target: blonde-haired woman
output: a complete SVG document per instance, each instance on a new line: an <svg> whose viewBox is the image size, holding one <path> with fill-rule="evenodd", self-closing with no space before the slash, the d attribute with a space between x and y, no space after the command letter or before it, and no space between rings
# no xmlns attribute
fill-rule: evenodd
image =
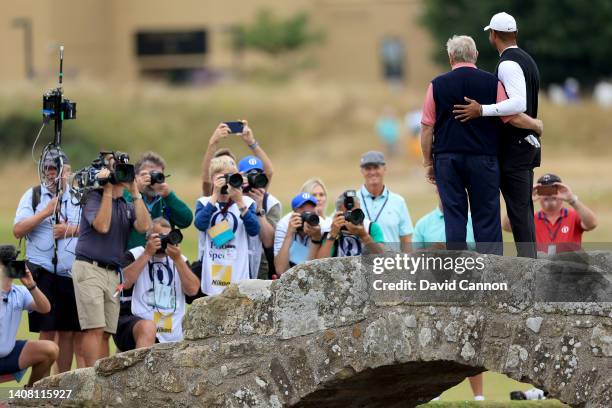
<svg viewBox="0 0 612 408"><path fill-rule="evenodd" d="M312 196L317 200L317 205L315 209L316 213L321 218L321 222L327 220L326 212L328 192L325 185L321 179L317 177L308 179L301 187L301 192L305 192L310 194Z"/></svg>

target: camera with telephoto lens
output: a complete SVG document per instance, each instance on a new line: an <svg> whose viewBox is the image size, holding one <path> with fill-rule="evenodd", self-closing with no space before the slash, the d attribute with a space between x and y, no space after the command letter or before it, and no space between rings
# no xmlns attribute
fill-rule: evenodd
<svg viewBox="0 0 612 408"><path fill-rule="evenodd" d="M129 163L129 154L122 152L106 151L102 151L97 158L92 161L91 165L77 171L70 177L70 191L73 197L82 205L85 204L83 200L89 191L99 189L108 183L115 185L123 183L130 183L134 181L135 177L134 165ZM108 178L99 179L98 174L105 168L112 170ZM110 160L112 157L115 161L114 166L111 166Z"/></svg>
<svg viewBox="0 0 612 408"><path fill-rule="evenodd" d="M265 173L258 170L252 170L246 173L246 177L248 182L248 186L243 189L245 193L250 191L252 189L257 188L257 189L261 188L265 188L268 184L269 180Z"/></svg>
<svg viewBox="0 0 612 408"><path fill-rule="evenodd" d="M161 172L156 171L152 171L149 173L150 177L150 184L151 186L155 184L161 184L165 183L166 177L169 177L169 175L166 175Z"/></svg>
<svg viewBox="0 0 612 408"><path fill-rule="evenodd" d="M354 208L355 204L356 190L347 190L344 194L344 200L343 204L346 210L343 215L346 221L350 222L354 225L361 225L365 219L365 215L363 211L358 208Z"/></svg>
<svg viewBox="0 0 612 408"><path fill-rule="evenodd" d="M5 272L7 277L11 279L18 279L23 278L26 274L25 261L16 259L19 254L19 252L14 245L0 245L0 263L2 268Z"/></svg>
<svg viewBox="0 0 612 408"><path fill-rule="evenodd" d="M167 234L160 234L159 237L161 241L161 248L156 253L165 253L167 248L168 244L174 245L175 246L181 243L183 239L183 233L178 229L173 229Z"/></svg>
<svg viewBox="0 0 612 408"><path fill-rule="evenodd" d="M301 227L296 230L301 231L303 231L303 226L305 223L313 227L318 226L320 221L319 217L315 212L311 212L307 211L302 213L301 214L302 227Z"/></svg>
<svg viewBox="0 0 612 408"><path fill-rule="evenodd" d="M242 186L243 182L243 176L239 173L228 173L223 176L226 182L226 186L225 184L221 189L221 194L227 194L228 192L228 185L234 188L239 188Z"/></svg>

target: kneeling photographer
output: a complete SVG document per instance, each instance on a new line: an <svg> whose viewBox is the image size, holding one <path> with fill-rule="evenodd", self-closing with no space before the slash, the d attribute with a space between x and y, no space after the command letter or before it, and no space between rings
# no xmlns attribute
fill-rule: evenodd
<svg viewBox="0 0 612 408"><path fill-rule="evenodd" d="M199 255L202 265L202 292L207 295L213 295L221 293L229 284L250 278L249 269L249 237L257 237L261 228L255 210L256 205L251 198L243 195L242 187L244 180L231 158L224 156L212 159L209 171L213 185L212 195L202 197L196 202L195 220L194 224L199 231Z"/></svg>
<svg viewBox="0 0 612 408"><path fill-rule="evenodd" d="M124 289L122 295L121 308L117 331L113 336L117 349L124 351L150 346L157 342L181 341L183 337L182 332L182 321L185 311L185 295L194 296L200 288L200 281L188 266L186 257L182 255L179 245L182 240L182 232L173 228L165 218L160 217L153 220L153 226L148 235L146 246L141 246L131 249L126 253L124 263Z"/></svg>
<svg viewBox="0 0 612 408"><path fill-rule="evenodd" d="M49 301L38 288L24 261L17 261L17 252L13 245L1 245L0 250L0 295L2 299L0 303L0 375L12 375L18 382L28 367L33 367L27 386L31 387L33 383L49 375L51 367L59 355L59 347L51 340L17 340L17 334L21 320L23 310L32 311L43 314L49 313L51 307ZM12 284L13 279L19 279L24 286Z"/></svg>
<svg viewBox="0 0 612 408"><path fill-rule="evenodd" d="M168 220L172 226L181 229L189 227L193 220L193 214L189 206L176 195L167 182L167 175L165 175L166 165L165 160L158 154L154 152L145 152L134 165L136 181L140 195L148 210L152 219L162 217ZM128 242L128 249L146 245L146 240L145 234L132 229ZM133 202L132 196L126 188L123 197L128 202Z"/></svg>
<svg viewBox="0 0 612 408"><path fill-rule="evenodd" d="M329 232L324 233L324 241L317 254L317 258L356 256L363 254L379 254L384 252L383 246L384 238L381 227L376 223L366 219L364 212L360 208L360 202L355 190L347 190L339 196L336 202L336 210Z"/></svg>
<svg viewBox="0 0 612 408"><path fill-rule="evenodd" d="M92 366L104 354L103 341L105 334L115 334L119 313L119 299L115 294L120 286L120 263L127 246L128 238L132 227L142 234L148 230L151 222L148 210L141 199L135 179L133 165L128 164L129 158L126 154L115 152L102 152L95 173L95 182L93 188L89 189L84 197L85 201L82 211L79 239L76 248L76 260L73 266L73 279L80 325L83 332L78 343L77 352L81 355L86 366ZM123 197L123 192L126 187L132 195L135 203L128 203Z"/></svg>
<svg viewBox="0 0 612 408"><path fill-rule="evenodd" d="M300 193L293 198L291 203L293 211L284 216L279 222L275 231L274 250L275 257L274 260L276 271L279 276L290 268L294 266L316 258L319 249L322 242L320 219L316 212L317 200L308 193Z"/></svg>

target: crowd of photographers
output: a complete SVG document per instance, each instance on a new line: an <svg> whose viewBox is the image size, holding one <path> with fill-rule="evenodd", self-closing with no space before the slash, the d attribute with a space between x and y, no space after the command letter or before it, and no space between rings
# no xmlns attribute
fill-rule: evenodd
<svg viewBox="0 0 612 408"><path fill-rule="evenodd" d="M291 201L291 210L283 216L281 202L268 191L274 173L271 161L256 140L247 121L221 124L215 129L202 162L202 197L197 200L194 213L168 184L164 159L154 152L146 152L132 167L124 153L103 152L95 166L79 173L79 187L88 186L76 204L68 181L71 170L68 158L61 152L47 156L43 165L43 183L27 190L21 199L16 214L13 231L16 238L24 239L26 259L21 269L14 255L2 253L3 264L12 265L13 274L3 274L0 331L0 375L12 375L15 379L29 367L33 368L28 385L49 374L52 364L56 362L58 372L70 371L74 355L78 367L88 367L109 354L110 336L120 352L182 338L182 320L187 303L198 297L216 295L231 283L246 279L275 279L295 265L317 258L355 256L365 253L377 254L389 249L407 252L431 242L445 242L443 213L441 205L413 226L405 200L385 184L386 165L383 153L372 151L363 154L359 163L364 182L358 190L348 190L330 199L323 180L316 178L307 180ZM561 223L568 219L574 224L574 241L581 231L593 228L596 222L589 209L577 207L578 213L556 206L547 212L561 212ZM181 253L182 230L194 223L199 235L198 259L190 261ZM237 132L253 154L238 159L227 149L219 149L220 142ZM16 340L22 310L29 310L29 330L39 334L39 341ZM575 206L578 200L559 179L551 176L539 183L560 186L560 198ZM326 207L332 200L335 212L327 215ZM12 285L12 278L20 278L23 285ZM473 235L468 224L468 242Z"/></svg>

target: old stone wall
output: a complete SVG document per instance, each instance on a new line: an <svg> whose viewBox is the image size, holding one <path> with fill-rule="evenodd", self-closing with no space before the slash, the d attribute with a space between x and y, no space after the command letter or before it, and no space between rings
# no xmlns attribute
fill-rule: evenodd
<svg viewBox="0 0 612 408"><path fill-rule="evenodd" d="M535 294L541 291L539 276L559 272L549 268L552 261L493 257L488 258L482 281L494 281L503 275L511 284L510 292L502 294L483 294L464 302L393 301L378 297L372 290L372 276L361 258L325 259L297 266L276 281L245 281L229 287L222 295L199 299L190 308L184 322L185 340L124 353L102 360L94 367L47 378L37 384L37 388L74 389L70 401L46 400L47 404L68 406L219 407L404 407L426 402L470 376L485 370L496 371L547 390L554 397L576 407L612 407L612 308L609 302L540 302ZM598 274L598 291L610 294L612 254L597 253L588 268Z"/></svg>

